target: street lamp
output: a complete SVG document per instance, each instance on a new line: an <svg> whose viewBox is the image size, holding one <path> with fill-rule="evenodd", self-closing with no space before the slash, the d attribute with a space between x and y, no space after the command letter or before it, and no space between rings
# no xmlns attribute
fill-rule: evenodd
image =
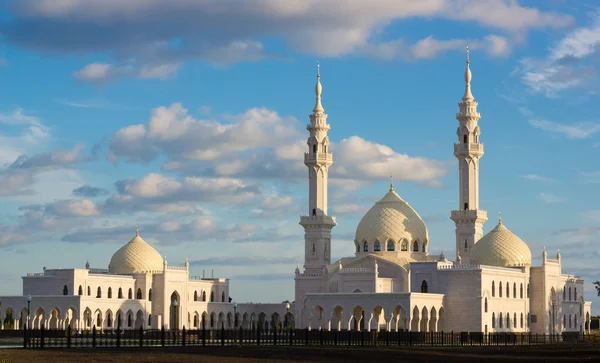
<svg viewBox="0 0 600 363"><path fill-rule="evenodd" d="M173 314L173 325L174 325L177 330L178 328L177 313L178 313L177 309L178 303L176 299L174 299L172 304L173 304L174 309Z"/></svg>
<svg viewBox="0 0 600 363"><path fill-rule="evenodd" d="M286 310L286 314L284 318L284 325L286 329L288 324L288 322L287 321L289 312L290 304L289 302L286 302L286 306L285 304Z"/></svg>
<svg viewBox="0 0 600 363"><path fill-rule="evenodd" d="M28 315L27 320L27 325L29 329L31 329L30 314L30 305L32 298L30 294L28 294L26 298L26 299L28 306L27 311Z"/></svg>
<svg viewBox="0 0 600 363"><path fill-rule="evenodd" d="M234 312L234 329L237 328L237 303L235 302L233 302Z"/></svg>

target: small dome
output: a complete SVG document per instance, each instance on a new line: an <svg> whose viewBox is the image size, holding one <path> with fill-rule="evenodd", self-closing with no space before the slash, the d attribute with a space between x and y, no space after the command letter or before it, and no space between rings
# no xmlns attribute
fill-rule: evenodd
<svg viewBox="0 0 600 363"><path fill-rule="evenodd" d="M500 220L497 226L479 240L474 246L471 253L471 262L474 264L506 267L513 266L530 266L532 257L531 252L527 244L508 229Z"/></svg>
<svg viewBox="0 0 600 363"><path fill-rule="evenodd" d="M128 274L153 271L162 271L163 267L163 263L161 255L151 246L141 238L136 231L136 236L125 245L115 252L110 261L109 266L109 272L115 274Z"/></svg>
<svg viewBox="0 0 600 363"><path fill-rule="evenodd" d="M390 239L397 243L405 239L409 244L409 250L413 251L410 244L416 240L421 244L428 240L428 232L424 222L414 209L397 194L391 186L388 193L369 210L363 217L358 226L356 232L356 240L359 244L366 240L371 243L378 239L382 245Z"/></svg>

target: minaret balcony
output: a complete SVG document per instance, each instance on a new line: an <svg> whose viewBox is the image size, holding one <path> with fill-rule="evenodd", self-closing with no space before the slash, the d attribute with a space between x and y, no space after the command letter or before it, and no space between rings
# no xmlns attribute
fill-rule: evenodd
<svg viewBox="0 0 600 363"><path fill-rule="evenodd" d="M316 226L327 225L331 227L336 226L336 218L332 216L320 215L315 216L301 216L299 224L306 227L312 226Z"/></svg>
<svg viewBox="0 0 600 363"><path fill-rule="evenodd" d="M305 153L304 156L304 163L308 165L319 164L323 164L330 165L333 163L332 154L330 153L326 153L319 152L315 153Z"/></svg>
<svg viewBox="0 0 600 363"><path fill-rule="evenodd" d="M475 220L483 221L487 221L487 211L478 209L476 210L452 210L450 218L455 221L477 221Z"/></svg>
<svg viewBox="0 0 600 363"><path fill-rule="evenodd" d="M461 143L457 144L454 144L454 154L457 155L479 155L479 156L483 155L484 149L483 144L481 143Z"/></svg>

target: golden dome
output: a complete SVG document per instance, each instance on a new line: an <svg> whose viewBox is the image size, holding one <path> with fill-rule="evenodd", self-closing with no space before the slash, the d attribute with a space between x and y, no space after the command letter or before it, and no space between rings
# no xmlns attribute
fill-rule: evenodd
<svg viewBox="0 0 600 363"><path fill-rule="evenodd" d="M125 274L140 273L154 271L162 271L163 267L163 263L161 255L151 246L142 239L136 231L135 237L125 245L115 252L110 261L109 266L109 272L113 274Z"/></svg>

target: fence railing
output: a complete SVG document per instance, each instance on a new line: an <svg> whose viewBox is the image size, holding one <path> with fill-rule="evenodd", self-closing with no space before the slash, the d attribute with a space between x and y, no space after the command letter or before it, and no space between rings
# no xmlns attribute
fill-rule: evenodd
<svg viewBox="0 0 600 363"><path fill-rule="evenodd" d="M565 343L573 344L588 341L596 341L596 335L587 335L574 332L553 335L524 333L441 332L377 331L334 330L330 331L322 330L296 329L265 331L258 329L227 329L223 328L216 330L199 329L165 330L146 330L142 329L130 330L117 329L104 331L96 329L80 331L72 330L69 326L68 330L23 330L23 348L37 348L118 347L201 346L277 345L306 346L326 345L331 346L394 346L427 345L433 346L472 345L492 346L501 345L531 345ZM596 342L600 343L600 336Z"/></svg>

